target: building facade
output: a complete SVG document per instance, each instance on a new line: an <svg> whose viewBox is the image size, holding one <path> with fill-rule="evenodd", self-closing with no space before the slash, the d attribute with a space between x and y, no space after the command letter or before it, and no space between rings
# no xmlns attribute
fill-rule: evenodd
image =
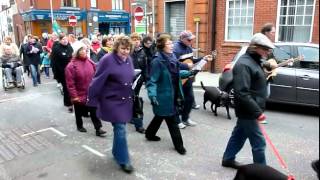
<svg viewBox="0 0 320 180"><path fill-rule="evenodd" d="M1 24L0 29L0 41L1 43L4 39L4 38L8 36L12 38L14 42L15 37L14 39L13 27L14 28L12 16L16 13L16 8L15 4L13 0L2 0L0 3L0 20Z"/></svg>
<svg viewBox="0 0 320 180"><path fill-rule="evenodd" d="M65 33L69 33L89 35L99 32L103 34L116 34L123 33L128 34L131 32L130 11L131 6L129 0L16 0L18 12L14 17L16 24L19 24L24 34L33 34L39 36L44 32L51 33L52 31L52 23L51 6L52 8L53 19L57 21L61 28ZM77 22L76 26L70 26L69 21L69 16L76 16ZM16 37L19 36L19 32L16 32Z"/></svg>
<svg viewBox="0 0 320 180"><path fill-rule="evenodd" d="M155 19L156 33L161 32L168 32L177 38L179 33L185 29L190 30L196 34L198 38L194 45L202 50L200 55L209 54L216 49L217 54L215 60L205 68L212 72L221 72L224 66L231 61L233 57L243 45L248 43L254 33L259 32L261 28L265 23L270 22L276 26L276 36L275 41L309 42L319 44L319 0L225 0L155 0ZM196 20L200 20L198 31ZM152 6L150 0L149 7Z"/></svg>

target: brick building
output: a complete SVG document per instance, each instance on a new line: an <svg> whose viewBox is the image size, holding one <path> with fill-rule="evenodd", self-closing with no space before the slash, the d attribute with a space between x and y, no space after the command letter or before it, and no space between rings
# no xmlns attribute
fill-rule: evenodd
<svg viewBox="0 0 320 180"><path fill-rule="evenodd" d="M130 17L131 6L130 5L130 1L126 0L49 0L16 0L18 11L19 13L14 16L14 21L17 28L15 29L16 39L21 40L21 36L30 33L39 36L44 32L51 33L52 30L50 1L52 1L53 16L65 33L81 33L85 35L97 32L100 32L104 34L115 33L124 33L128 34L131 32ZM73 27L69 25L68 18L72 15L77 16L77 25Z"/></svg>
<svg viewBox="0 0 320 180"><path fill-rule="evenodd" d="M200 17L199 40L199 47L207 54L213 50L217 50L217 55L216 60L207 66L207 70L214 72L221 72L225 64L229 63L233 57L243 44L248 43L253 34L260 31L261 26L268 22L274 23L276 27L276 37L275 41L283 41L310 42L319 44L319 0L227 0L156 0L155 9L155 22L157 32L169 32L175 36L184 29L188 29L195 33L197 28L193 18ZM194 43L194 47L198 46Z"/></svg>

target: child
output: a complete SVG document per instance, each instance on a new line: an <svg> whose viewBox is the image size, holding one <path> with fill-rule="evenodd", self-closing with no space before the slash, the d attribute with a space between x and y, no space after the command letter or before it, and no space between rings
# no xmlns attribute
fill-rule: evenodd
<svg viewBox="0 0 320 180"><path fill-rule="evenodd" d="M43 53L41 53L42 64L41 65L41 70L44 70L47 80L48 79L50 78L50 73L49 75L50 67L50 57L49 59L50 53L47 47L43 47Z"/></svg>

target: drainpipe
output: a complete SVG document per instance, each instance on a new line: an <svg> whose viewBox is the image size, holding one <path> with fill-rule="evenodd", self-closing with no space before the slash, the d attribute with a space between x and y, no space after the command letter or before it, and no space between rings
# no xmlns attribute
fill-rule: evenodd
<svg viewBox="0 0 320 180"><path fill-rule="evenodd" d="M218 0L212 0L212 39L211 44L212 42L211 46L213 51L216 51L216 9L217 11L216 5L216 1ZM215 70L215 59L216 61L215 57L214 60L212 62L211 68L211 72L214 72Z"/></svg>

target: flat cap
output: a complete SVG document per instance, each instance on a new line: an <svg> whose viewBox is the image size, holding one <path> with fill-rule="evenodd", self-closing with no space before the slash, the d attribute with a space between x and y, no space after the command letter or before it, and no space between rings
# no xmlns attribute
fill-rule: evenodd
<svg viewBox="0 0 320 180"><path fill-rule="evenodd" d="M255 33L250 42L250 45L255 45L264 47L270 49L274 49L275 47L274 45L268 37L261 33Z"/></svg>

